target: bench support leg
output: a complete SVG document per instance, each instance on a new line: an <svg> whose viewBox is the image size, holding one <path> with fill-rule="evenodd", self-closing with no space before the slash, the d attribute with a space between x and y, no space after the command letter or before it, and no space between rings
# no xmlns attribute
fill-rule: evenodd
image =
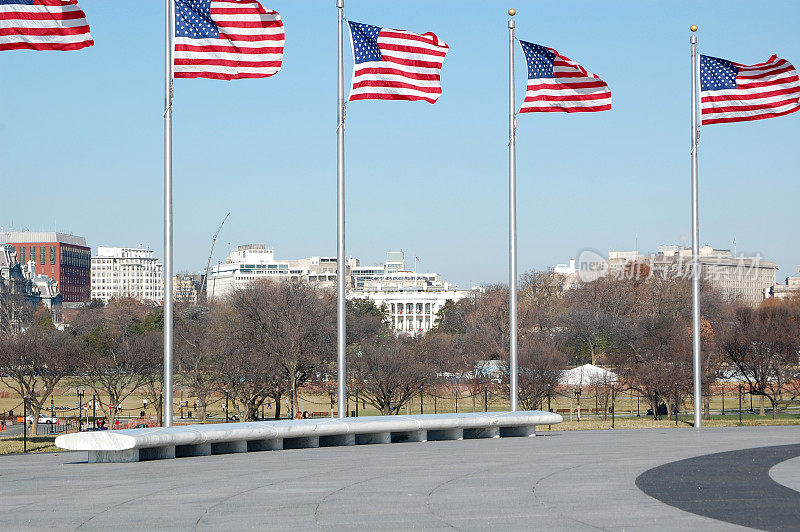
<svg viewBox="0 0 800 532"><path fill-rule="evenodd" d="M508 427L500 427L500 437L531 437L536 436L535 427L536 426L530 425L526 426Z"/></svg>
<svg viewBox="0 0 800 532"><path fill-rule="evenodd" d="M251 451L282 450L284 448L283 443L283 439L279 438L274 439L252 440L247 442L247 450Z"/></svg>
<svg viewBox="0 0 800 532"><path fill-rule="evenodd" d="M127 463L138 462L140 458L139 453L139 449L128 449L130 450L116 451L88 451L88 463Z"/></svg>
<svg viewBox="0 0 800 532"><path fill-rule="evenodd" d="M183 457L206 456L211 455L211 443L200 443L202 444L188 445L179 445L175 447L175 454L177 458Z"/></svg>

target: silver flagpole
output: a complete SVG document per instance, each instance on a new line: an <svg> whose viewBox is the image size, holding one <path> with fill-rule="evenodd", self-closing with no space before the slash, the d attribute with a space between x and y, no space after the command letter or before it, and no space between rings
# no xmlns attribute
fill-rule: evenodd
<svg viewBox="0 0 800 532"><path fill-rule="evenodd" d="M693 363L694 411L694 426L697 430L702 426L701 415L702 396L701 381L700 292L701 266L699 256L699 225L698 192L698 142L699 138L698 121L698 71L697 38L694 33L698 27L694 25L690 28L693 33L690 38L692 58L692 144L691 154L692 164L692 304Z"/></svg>
<svg viewBox="0 0 800 532"><path fill-rule="evenodd" d="M338 87L337 110L338 115L337 138L337 352L338 374L338 417L343 418L346 414L346 310L345 301L346 279L345 236L345 188L344 165L344 122L345 116L343 50L343 44L344 0L337 0L338 16Z"/></svg>
<svg viewBox="0 0 800 532"><path fill-rule="evenodd" d="M173 365L173 303L172 299L173 267L172 163L172 103L174 94L173 75L173 0L165 0L165 102L164 125L164 282L164 365L162 414L163 426L172 427Z"/></svg>
<svg viewBox="0 0 800 532"><path fill-rule="evenodd" d="M518 378L517 343L518 337L517 314L517 237L516 214L516 134L515 100L514 37L515 22L511 17L508 22L509 34L509 304L510 322L509 326L510 344L510 403L511 411L518 411ZM511 8L508 13L510 17L515 16L515 10Z"/></svg>

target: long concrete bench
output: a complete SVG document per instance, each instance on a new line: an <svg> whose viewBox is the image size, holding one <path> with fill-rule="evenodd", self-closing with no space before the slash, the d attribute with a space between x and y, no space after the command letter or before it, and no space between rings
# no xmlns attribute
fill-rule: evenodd
<svg viewBox="0 0 800 532"><path fill-rule="evenodd" d="M349 445L485 438L535 436L535 425L552 425L562 422L562 415L540 411L518 411L514 412L443 414L400 416L355 417L340 419L312 419L189 425L166 428L149 428L85 432L63 435L56 438L55 445L63 449L88 452L89 462L122 462L268 450L274 450Z"/></svg>

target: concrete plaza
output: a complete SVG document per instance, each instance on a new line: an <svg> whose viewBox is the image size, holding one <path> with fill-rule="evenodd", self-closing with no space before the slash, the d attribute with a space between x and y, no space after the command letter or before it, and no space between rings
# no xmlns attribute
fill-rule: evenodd
<svg viewBox="0 0 800 532"><path fill-rule="evenodd" d="M87 452L0 457L0 530L36 529L213 530L263 529L294 530L399 529L403 528L480 530L493 529L716 530L740 529L737 525L660 502L636 486L639 475L658 487L660 477L651 468L707 454L783 445L780 461L768 472L789 499L799 495L800 460L790 455L800 456L800 427L747 427L737 428L624 430L612 431L540 431L538 437L395 444L245 453L126 464L87 464ZM743 497L749 512L776 512L755 484L747 493L729 493L725 497ZM735 453L716 459L714 471L733 480L753 473L739 467ZM663 497L690 499L701 514L704 506L717 506L708 493L696 494L687 486ZM800 526L789 509L787 530ZM680 475L680 466L674 466L663 474Z"/></svg>

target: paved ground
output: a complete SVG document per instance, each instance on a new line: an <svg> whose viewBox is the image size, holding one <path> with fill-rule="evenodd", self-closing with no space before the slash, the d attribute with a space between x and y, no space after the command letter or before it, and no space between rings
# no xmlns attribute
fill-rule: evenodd
<svg viewBox="0 0 800 532"><path fill-rule="evenodd" d="M798 457L782 462L772 467L769 472L771 478L777 482L794 490L800 493L800 455Z"/></svg>
<svg viewBox="0 0 800 532"><path fill-rule="evenodd" d="M703 455L683 460L668 463L645 472L636 479L636 485L647 494L672 506L694 513L733 523L764 530L782 530L800 527L800 492L779 483L770 476L771 467L800 456L800 444L761 447Z"/></svg>
<svg viewBox="0 0 800 532"><path fill-rule="evenodd" d="M638 476L662 464L703 455L758 447L800 444L800 427L755 427L745 428L651 430L543 432L540 437L378 445L224 455L129 464L86 464L86 453L0 457L0 530L35 529L239 529L464 529L624 529L737 530L736 525L682 510L651 498L635 485ZM774 465L772 478L796 478L799 464L792 460ZM769 511L770 507L754 488L752 512ZM735 471L736 461L722 463L722 471Z"/></svg>

